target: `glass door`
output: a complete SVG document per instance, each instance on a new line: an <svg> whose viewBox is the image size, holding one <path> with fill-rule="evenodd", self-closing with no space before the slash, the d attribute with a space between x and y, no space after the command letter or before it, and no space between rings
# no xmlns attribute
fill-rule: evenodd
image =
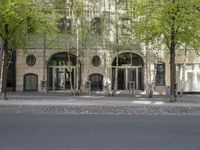
<svg viewBox="0 0 200 150"><path fill-rule="evenodd" d="M75 79L74 77L75 73L75 69L73 68L72 68L70 73L66 67L50 67L49 70L49 89L54 91L55 90L70 90L72 85L72 88L74 88Z"/></svg>
<svg viewBox="0 0 200 150"><path fill-rule="evenodd" d="M91 75L90 76L91 86L91 90L94 91L102 91L103 89L103 76L99 74L93 74Z"/></svg>
<svg viewBox="0 0 200 150"><path fill-rule="evenodd" d="M65 72L64 68L55 68L54 71L54 85L56 90L64 90L65 88Z"/></svg>
<svg viewBox="0 0 200 150"><path fill-rule="evenodd" d="M143 75L142 68L140 67L136 67L134 66L133 68L127 67L121 68L123 67L119 68L118 69L118 88L116 89L121 90L129 90L129 86L131 86L130 84L134 83L134 88L132 89L138 90L142 90L143 88ZM115 69L117 68L113 68L112 71L112 88L114 88L115 74Z"/></svg>
<svg viewBox="0 0 200 150"><path fill-rule="evenodd" d="M133 83L133 89L136 89L137 80L135 79L137 78L136 73L136 71L137 73L136 68L128 68L128 79L127 84L127 88L128 90L130 85L131 87L130 83L131 85ZM132 82L132 83L131 83L131 82Z"/></svg>
<svg viewBox="0 0 200 150"><path fill-rule="evenodd" d="M121 90L126 90L126 69L124 68L119 68L118 71L118 89Z"/></svg>
<svg viewBox="0 0 200 150"><path fill-rule="evenodd" d="M71 90L71 85L73 89L74 87L74 68L72 68L70 73L67 68L66 70L65 68L65 89L69 90L70 88Z"/></svg>

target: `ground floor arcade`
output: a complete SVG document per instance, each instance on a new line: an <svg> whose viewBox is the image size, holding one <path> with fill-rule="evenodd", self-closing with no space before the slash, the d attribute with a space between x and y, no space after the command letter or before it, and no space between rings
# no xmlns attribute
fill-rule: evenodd
<svg viewBox="0 0 200 150"><path fill-rule="evenodd" d="M14 67L11 67L9 82L10 89L18 91L40 91L38 92L47 91L53 92L62 91L69 91L76 88L78 86L80 86L81 91L85 91L87 87L87 83L90 83L90 91L104 91L108 88L110 90L114 89L114 85L117 83L116 87L118 91L129 91L133 89L137 91L144 91L148 82L151 80L155 82L155 91L161 94L169 94L169 64L168 59L159 60L155 64L155 58L150 56L148 60L140 51L122 51L117 54L106 51L101 51L91 52L87 51L77 58L76 51L60 51L50 50L44 53L40 50L29 50L27 54L25 54L21 51L17 51L14 57L15 60ZM186 70L184 74L185 82L184 92L200 92L200 63L196 62L196 63L187 64ZM177 66L177 90L181 89L183 70L183 64L179 63ZM117 72L117 78L115 77Z"/></svg>

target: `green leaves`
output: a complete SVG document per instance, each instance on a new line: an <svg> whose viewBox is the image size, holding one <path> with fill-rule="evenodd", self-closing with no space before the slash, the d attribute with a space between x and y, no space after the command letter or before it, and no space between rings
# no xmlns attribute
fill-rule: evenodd
<svg viewBox="0 0 200 150"><path fill-rule="evenodd" d="M39 0L33 4L32 0L3 0L0 4L0 38L9 42L9 47L11 48L22 47L25 45L27 32L42 33L50 33L55 32L57 31L56 22L56 14L53 9L47 8L43 0ZM6 24L8 27L8 32L6 32L5 28Z"/></svg>
<svg viewBox="0 0 200 150"><path fill-rule="evenodd" d="M193 45L192 43L197 40L200 42L199 38L200 26L200 14L198 8L200 8L198 0L141 0L129 0L134 8L131 9L135 11L128 11L129 16L134 16L134 23L132 27L135 32L136 37L147 44L154 41L159 35L164 35L165 40L165 44L169 46L171 43L171 38L173 33L175 44L180 46L182 44L187 43L187 45ZM197 43L199 42L194 42Z"/></svg>

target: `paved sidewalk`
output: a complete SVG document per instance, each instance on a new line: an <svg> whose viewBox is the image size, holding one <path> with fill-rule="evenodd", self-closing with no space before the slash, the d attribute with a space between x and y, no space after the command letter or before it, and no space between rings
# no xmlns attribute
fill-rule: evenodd
<svg viewBox="0 0 200 150"><path fill-rule="evenodd" d="M0 112L30 113L40 113L45 114L43 113L64 114L108 114L139 115L200 115L200 95L185 95L182 97L177 97L177 102L173 103L169 103L169 97L165 96L157 96L153 98L147 98L143 95L117 95L113 97L102 95L91 95L73 96L69 94L63 93L50 93L46 94L40 93L21 93L17 92L15 93L8 93L9 100L5 101L6 100L0 100Z"/></svg>

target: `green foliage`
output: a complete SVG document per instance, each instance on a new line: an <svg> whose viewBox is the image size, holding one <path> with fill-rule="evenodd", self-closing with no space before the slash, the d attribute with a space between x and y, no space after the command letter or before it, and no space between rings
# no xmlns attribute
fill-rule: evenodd
<svg viewBox="0 0 200 150"><path fill-rule="evenodd" d="M134 7L133 9L129 8L128 15L134 18L134 23L131 25L135 33L135 37L139 40L147 45L153 45L159 37L163 37L162 44L169 48L170 56L170 101L172 102L176 101L175 83L176 81L176 67L175 61L176 51L180 49L184 46L187 46L187 49L193 50L194 49L199 50L200 42L200 5L199 0L128 0Z"/></svg>
<svg viewBox="0 0 200 150"><path fill-rule="evenodd" d="M128 15L134 17L134 22L132 25L133 30L135 31L135 36L143 42L147 44L155 41L155 39L161 35L164 35L164 42L169 48L172 41L172 36L174 37L174 41L176 46L178 47L185 43L190 46L194 48L198 48L200 41L200 12L199 7L200 9L200 4L198 0L129 0L129 4L130 2L134 8L129 8Z"/></svg>
<svg viewBox="0 0 200 150"><path fill-rule="evenodd" d="M69 14L66 15L74 16L72 17L75 19L77 19L82 16L84 11L85 5L83 1L81 0L69 0L71 1L67 4L69 8Z"/></svg>
<svg viewBox="0 0 200 150"><path fill-rule="evenodd" d="M24 47L26 42L26 36L28 32L41 33L46 33L57 32L56 21L56 16L57 18L55 11L49 7L48 8L44 1L38 0L34 2L31 1L33 0L1 0L0 3L0 38L4 41L8 41L8 47L11 48Z"/></svg>
<svg viewBox="0 0 200 150"><path fill-rule="evenodd" d="M96 6L96 5L92 3L91 7L90 5L89 7L86 1L78 0L70 0L72 1L68 1L68 3L65 3L65 7L63 9L64 14L63 12L64 17L69 18L73 21L72 22L73 25L70 32L66 33L65 34L70 38L78 39L79 43L79 48L82 49L86 49L86 50L90 49L95 46L96 43L97 45L97 41L100 40L100 35L97 35L95 32L102 29L102 22L99 23L94 25L90 19L95 19L93 18L88 18L91 14L95 9L96 8L92 7L93 5ZM68 45L70 48L75 47L74 43L68 43ZM77 29L78 31L78 36L77 33Z"/></svg>

